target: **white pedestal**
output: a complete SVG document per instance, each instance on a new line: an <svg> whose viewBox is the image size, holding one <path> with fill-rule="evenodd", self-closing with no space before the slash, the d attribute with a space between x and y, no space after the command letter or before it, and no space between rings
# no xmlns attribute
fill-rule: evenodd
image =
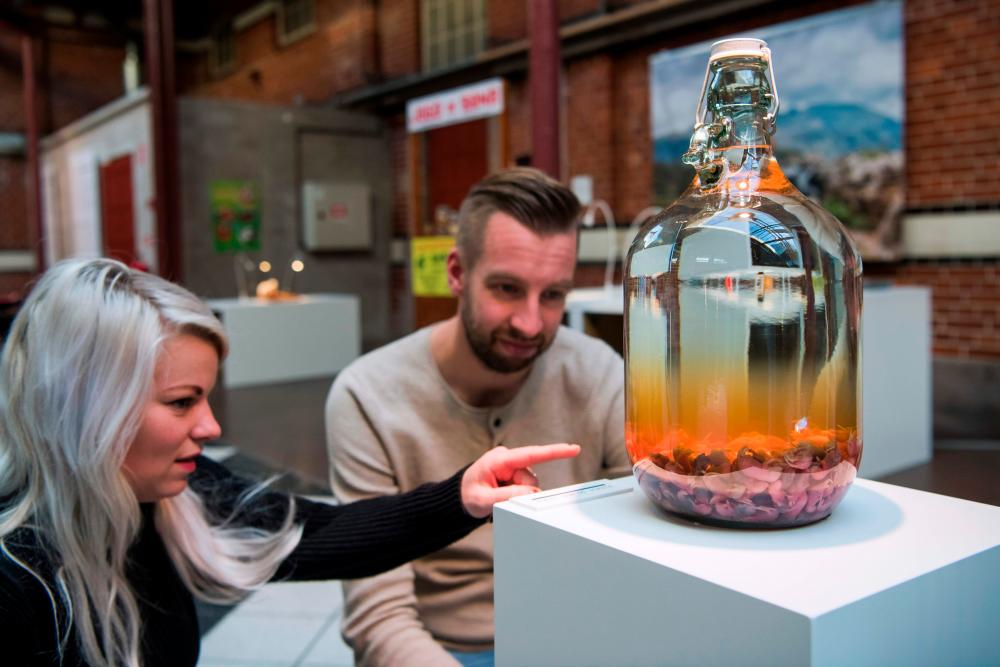
<svg viewBox="0 0 1000 667"><path fill-rule="evenodd" d="M862 357L862 410L864 449L860 473L866 477L876 478L927 462L932 458L931 300L929 288L904 286L865 287L861 341ZM591 288L573 290L568 297L566 307L568 326L585 331L585 318L591 314L622 315L624 298L620 287L614 290Z"/></svg>
<svg viewBox="0 0 1000 667"><path fill-rule="evenodd" d="M584 332L586 316L592 314L623 315L624 309L624 294L622 286L615 286L615 289L595 288L581 288L572 290L567 297L566 304L567 323L570 327Z"/></svg>
<svg viewBox="0 0 1000 667"><path fill-rule="evenodd" d="M863 293L863 319L861 340L863 389L863 438L864 446L860 474L870 478L882 476L930 461L933 453L931 302L930 289L923 287L867 287Z"/></svg>
<svg viewBox="0 0 1000 667"><path fill-rule="evenodd" d="M875 665L1000 665L997 629L1000 618L1000 508L858 479L830 518L812 526L786 530L748 531L705 527L670 518L656 509L628 477L580 492L549 491L500 504L494 510L496 645L497 667L531 666L686 665Z"/></svg>
<svg viewBox="0 0 1000 667"><path fill-rule="evenodd" d="M208 301L209 306L220 316L230 337L230 353L223 366L222 381L226 388L290 381L333 375L359 356L361 335L360 324L360 302L358 296L337 294L303 295L292 301L271 301L256 299L221 299Z"/></svg>

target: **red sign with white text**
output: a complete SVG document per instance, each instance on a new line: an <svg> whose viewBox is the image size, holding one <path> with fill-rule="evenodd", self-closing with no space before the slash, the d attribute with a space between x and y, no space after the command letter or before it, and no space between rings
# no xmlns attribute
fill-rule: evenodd
<svg viewBox="0 0 1000 667"><path fill-rule="evenodd" d="M502 113L504 108L503 79L495 78L489 80L412 100L407 105L407 131L413 133L496 115Z"/></svg>

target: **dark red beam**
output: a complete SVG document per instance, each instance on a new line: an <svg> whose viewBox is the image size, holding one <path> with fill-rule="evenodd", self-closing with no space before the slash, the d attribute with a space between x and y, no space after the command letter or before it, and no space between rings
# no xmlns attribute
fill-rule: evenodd
<svg viewBox="0 0 1000 667"><path fill-rule="evenodd" d="M182 258L179 187L177 116L177 104L174 69L175 63L173 15L172 0L144 0L144 17L146 44L147 77L150 94L155 182L154 207L156 216L159 274L178 282L182 277Z"/></svg>
<svg viewBox="0 0 1000 667"><path fill-rule="evenodd" d="M34 234L34 246L36 258L35 270L40 273L45 269L44 229L42 211L41 173L39 147L40 133L38 107L39 95L37 78L35 38L28 34L22 34L21 45L25 123L25 137L28 173L27 211L28 223Z"/></svg>
<svg viewBox="0 0 1000 667"><path fill-rule="evenodd" d="M558 17L556 0L526 0L528 4L530 28L529 81L532 130L532 165L556 178L560 178L559 84L561 64Z"/></svg>

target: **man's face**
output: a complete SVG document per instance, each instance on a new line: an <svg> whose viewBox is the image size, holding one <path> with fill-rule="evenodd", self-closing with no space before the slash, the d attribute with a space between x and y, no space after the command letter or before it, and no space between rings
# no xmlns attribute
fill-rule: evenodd
<svg viewBox="0 0 1000 667"><path fill-rule="evenodd" d="M516 372L526 368L551 345L563 317L566 296L572 287L577 251L577 231L540 236L504 213L495 211L487 221L482 254L471 271L463 270L456 253L449 258L450 280L460 300L460 314L467 339L478 358L490 369L504 373Z"/></svg>

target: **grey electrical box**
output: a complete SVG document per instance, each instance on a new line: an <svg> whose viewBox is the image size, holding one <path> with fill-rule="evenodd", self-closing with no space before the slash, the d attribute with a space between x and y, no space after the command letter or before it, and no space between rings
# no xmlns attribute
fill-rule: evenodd
<svg viewBox="0 0 1000 667"><path fill-rule="evenodd" d="M303 184L303 244L307 250L366 250L372 248L372 224L371 220L372 194L370 186L362 183L335 183L308 181Z"/></svg>

